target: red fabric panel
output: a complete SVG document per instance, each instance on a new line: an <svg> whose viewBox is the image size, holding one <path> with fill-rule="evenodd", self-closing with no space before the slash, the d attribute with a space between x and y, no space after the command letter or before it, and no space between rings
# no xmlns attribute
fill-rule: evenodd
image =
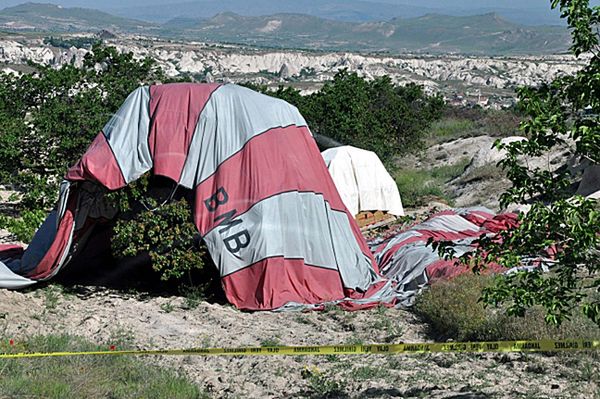
<svg viewBox="0 0 600 399"><path fill-rule="evenodd" d="M222 284L228 300L239 309L250 310L268 310L278 308L291 301L306 304L311 304L336 300L344 298L345 294L338 271L306 265L302 260L277 257L263 260L239 271L222 278Z"/></svg>
<svg viewBox="0 0 600 399"><path fill-rule="evenodd" d="M149 107L151 120L149 134L149 149L154 161L154 174L165 176L170 178L177 182L179 181L193 136L199 116L213 92L221 85L217 84L203 84L179 83L181 84L155 85L150 87L150 100Z"/></svg>
<svg viewBox="0 0 600 399"><path fill-rule="evenodd" d="M322 194L334 210L345 211L346 209L339 195L314 142L306 127L289 126L282 128L274 128L249 140L243 149L221 164L214 174L196 187L195 204L195 222L202 236L215 226L215 216L235 209L237 214L244 213L257 202L283 192L294 191L308 191ZM209 212L204 202L222 187L227 191L229 199L227 203L220 205L217 212Z"/></svg>
<svg viewBox="0 0 600 399"><path fill-rule="evenodd" d="M236 215L246 212L256 202L280 193L290 191L304 191L321 193L333 209L345 212L349 220L352 231L363 254L371 258L373 266L377 272L377 266L354 218L346 209L314 141L307 127L288 126L283 128L274 128L249 140L243 149L222 163L214 174L196 187L194 221L203 236L215 226L215 216L234 210ZM222 186L229 196L227 203L219 205L217 212L209 212L204 202L216 193Z"/></svg>
<svg viewBox="0 0 600 399"><path fill-rule="evenodd" d="M426 267L426 271L430 284L440 279L449 279L456 276L464 273L469 272L469 268L461 264L459 265L455 265L455 259L447 260L441 259L432 263Z"/></svg>
<svg viewBox="0 0 600 399"><path fill-rule="evenodd" d="M477 237L484 233L484 231L469 230L461 231L451 231L429 230L415 230L422 234L422 239L423 237L425 242L427 239L432 238L436 241L451 241L458 240L470 237Z"/></svg>
<svg viewBox="0 0 600 399"><path fill-rule="evenodd" d="M396 252L402 247L415 242L427 242L428 239L432 237L437 241L451 241L458 240L470 237L479 236L483 232L475 231L453 232L434 231L426 230L415 230L423 235L410 237L396 244L386 251L380 260L379 264L380 268L386 266Z"/></svg>
<svg viewBox="0 0 600 399"><path fill-rule="evenodd" d="M23 247L19 245L11 244L0 244L0 258L5 258L3 259L12 258L18 258L22 256L24 251Z"/></svg>
<svg viewBox="0 0 600 399"><path fill-rule="evenodd" d="M455 265L455 259L449 260L445 260L441 259L427 266L426 270L429 280L429 284L434 283L439 280L447 280L465 273L471 273L471 269L469 267L462 264ZM507 270L496 263L488 263L482 271L482 274L501 273Z"/></svg>
<svg viewBox="0 0 600 399"><path fill-rule="evenodd" d="M498 215L490 219L483 223L483 227L491 232L496 233L518 227L519 224L518 219L518 215L511 213L507 213Z"/></svg>
<svg viewBox="0 0 600 399"><path fill-rule="evenodd" d="M76 210L76 196L72 195L64 215L59 224L57 232L54 241L38 265L26 277L37 280L43 279L51 275L54 270L58 265L61 258L68 246L70 236L72 231L74 220L74 213Z"/></svg>
<svg viewBox="0 0 600 399"><path fill-rule="evenodd" d="M360 292L349 289L346 289L345 292L347 298L356 299L369 298L374 296L381 289L387 284L387 280L383 280L373 285L365 292ZM343 309L351 311L365 309L369 309L378 306L383 303L376 301L364 303L358 303L350 301L343 301L338 305ZM392 301L384 304L384 306L391 307L395 305L395 300Z"/></svg>
<svg viewBox="0 0 600 399"><path fill-rule="evenodd" d="M125 186L124 178L113 153L104 135L101 131L96 137L86 152L78 162L72 167L68 171L65 178L72 181L89 180L98 182L111 190L119 189Z"/></svg>

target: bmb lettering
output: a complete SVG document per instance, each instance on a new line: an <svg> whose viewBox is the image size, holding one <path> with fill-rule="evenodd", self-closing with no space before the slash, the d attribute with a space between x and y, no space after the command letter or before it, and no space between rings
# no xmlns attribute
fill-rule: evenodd
<svg viewBox="0 0 600 399"><path fill-rule="evenodd" d="M237 212L236 208L231 210L216 217L215 220L217 227L220 227L219 232L223 238L224 245L230 253L234 254L247 247L250 243L250 236L247 229L228 235L230 229L238 224L243 223L241 219L234 220L233 217ZM229 195L223 187L219 187L216 192L204 201L207 210L212 213L217 211L220 206L226 204L229 200Z"/></svg>
<svg viewBox="0 0 600 399"><path fill-rule="evenodd" d="M215 194L210 197L204 201L206 207L209 212L215 212L220 205L227 203L229 198L227 193L223 187L220 187Z"/></svg>

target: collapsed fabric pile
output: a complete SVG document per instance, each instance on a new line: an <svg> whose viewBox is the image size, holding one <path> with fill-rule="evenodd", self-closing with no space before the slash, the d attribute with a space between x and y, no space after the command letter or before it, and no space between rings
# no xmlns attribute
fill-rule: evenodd
<svg viewBox="0 0 600 399"><path fill-rule="evenodd" d="M224 291L229 301L238 308L252 310L306 308L334 302L352 310L381 304L408 303L413 294L429 280L458 273L424 245L429 237L456 241L457 245L468 245L469 239L513 223L511 217L494 217L489 211L479 210L441 214L374 247L375 259L351 214L343 203L305 121L296 108L285 102L236 85L202 84L167 84L140 88L134 91L97 136L79 162L69 170L61 187L59 202L38 231L26 251L16 246L0 246L0 287L18 288L51 278L76 257L86 242L94 245L94 224L114 218L116 211L105 205L103 197L107 190L118 190L148 172L165 177L194 192L193 212L194 222L219 270Z"/></svg>
<svg viewBox="0 0 600 399"><path fill-rule="evenodd" d="M460 256L474 249L473 241L483 234L492 234L517 226L517 215L511 213L496 215L489 209L482 207L450 210L437 213L426 220L406 230L398 232L394 231L388 233L386 239L380 238L371 240L369 244L384 277L395 282L396 298L400 306L408 306L412 304L416 294L427 284L439 279L447 279L469 271L466 267L457 266L454 259L444 259L432 247L427 245L428 240L452 242L456 256ZM493 264L488 266L488 272L503 272L501 268Z"/></svg>

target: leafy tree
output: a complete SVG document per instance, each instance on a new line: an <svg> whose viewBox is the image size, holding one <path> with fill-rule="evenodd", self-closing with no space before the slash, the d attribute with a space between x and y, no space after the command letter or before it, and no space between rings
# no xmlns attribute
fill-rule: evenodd
<svg viewBox="0 0 600 399"><path fill-rule="evenodd" d="M346 70L342 70L335 75L332 81L326 83L322 89L315 93L302 97L299 91L291 87L280 86L276 91L269 91L266 87L249 85L252 88L282 99L298 107L313 132L329 137L344 144L352 145L376 152L388 166L392 166L393 157L420 148L423 143L424 133L434 119L440 118L444 103L440 96L427 96L419 85L411 84L400 86L394 85L387 75L370 81Z"/></svg>
<svg viewBox="0 0 600 399"><path fill-rule="evenodd" d="M17 76L5 73L0 74L0 179L5 184L10 184L23 195L19 206L21 210L48 209L54 205L60 182L68 167L74 164L130 92L141 85L164 79L162 72L151 59L136 61L131 53L118 53L115 48L96 46L86 55L82 69L69 64L57 70L49 66L33 64L37 72Z"/></svg>
<svg viewBox="0 0 600 399"><path fill-rule="evenodd" d="M538 268L530 272L521 271L497 278L495 285L484 290L482 299L486 304L497 305L505 303L509 314L522 315L533 305L542 305L546 310L546 321L559 324L578 308L600 326L600 213L597 201L574 195L571 189L573 178L566 168L556 170L529 166L527 160L532 157L540 157L557 148L570 148L571 155L597 166L600 162L600 64L598 24L600 20L600 7L590 7L589 1L575 0L551 0L551 7L560 9L562 18L566 18L573 38L571 52L587 64L573 76L562 76L552 82L536 87L522 87L518 92L521 108L528 118L520 126L527 140L503 144L496 142L496 148L506 150L507 156L499 163L513 184L501 197L501 205L518 204L531 204L530 212L520 216L520 226L491 237L481 237L478 241L479 249L461 258L478 272L487 262L496 262L509 268L522 265L522 260L533 257L539 259L552 258L550 272L544 273Z"/></svg>
<svg viewBox="0 0 600 399"><path fill-rule="evenodd" d="M122 189L107 195L109 201L121 211L115 224L111 240L112 254L118 259L148 255L152 264L152 268L160 274L162 280L179 279L186 276L193 270L202 270L205 277L210 274L204 268L206 257L206 248L200 241L200 236L193 222L191 207L194 192L179 187L169 179L159 176L150 176L146 174L135 182Z"/></svg>

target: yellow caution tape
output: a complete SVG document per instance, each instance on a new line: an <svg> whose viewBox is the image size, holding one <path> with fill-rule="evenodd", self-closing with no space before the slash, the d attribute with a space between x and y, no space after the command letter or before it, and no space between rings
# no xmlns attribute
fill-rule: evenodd
<svg viewBox="0 0 600 399"><path fill-rule="evenodd" d="M519 341L456 342L438 343L410 343L388 344L352 345L285 346L242 347L232 348L198 348L151 350L117 350L113 345L111 350L35 353L6 353L0 354L0 359L78 356L103 355L162 355L245 356L286 355L339 355L372 354L424 353L497 352L544 352L567 351L600 350L600 341L596 340L523 340Z"/></svg>

